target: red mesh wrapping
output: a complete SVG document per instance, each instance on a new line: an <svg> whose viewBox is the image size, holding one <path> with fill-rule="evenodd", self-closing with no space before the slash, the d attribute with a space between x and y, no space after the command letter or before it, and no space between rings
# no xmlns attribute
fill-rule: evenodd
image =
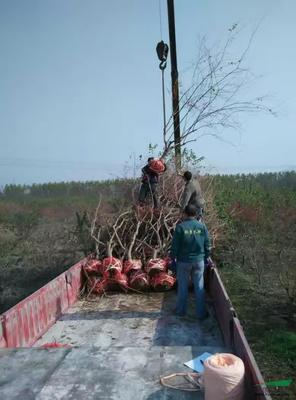
<svg viewBox="0 0 296 400"><path fill-rule="evenodd" d="M108 289L111 290L117 290L122 289L127 290L128 286L128 281L127 277L124 273L116 271L113 276L113 277L107 280L108 284Z"/></svg>
<svg viewBox="0 0 296 400"><path fill-rule="evenodd" d="M123 270L125 274L129 275L134 272L137 271L141 270L142 266L142 264L141 260L128 260L124 262Z"/></svg>
<svg viewBox="0 0 296 400"><path fill-rule="evenodd" d="M153 159L149 164L149 168L153 171L157 173L161 173L165 171L165 166L162 160L158 159Z"/></svg>
<svg viewBox="0 0 296 400"><path fill-rule="evenodd" d="M104 259L102 265L102 269L104 278L108 279L112 279L115 275L115 273L122 272L122 262L118 259L114 257L108 257Z"/></svg>
<svg viewBox="0 0 296 400"><path fill-rule="evenodd" d="M96 273L101 274L102 272L102 261L94 259L89 259L86 263L83 268L86 273L89 274Z"/></svg>
<svg viewBox="0 0 296 400"><path fill-rule="evenodd" d="M108 282L106 279L102 279L94 276L90 276L88 280L88 292L92 294L102 295L108 288Z"/></svg>
<svg viewBox="0 0 296 400"><path fill-rule="evenodd" d="M130 277L129 280L129 286L134 289L141 291L144 291L148 289L149 287L149 282L148 275L144 272L139 270L139 271L134 272Z"/></svg>
<svg viewBox="0 0 296 400"><path fill-rule="evenodd" d="M152 276L159 273L160 272L166 272L167 270L167 264L165 260L158 258L154 259L149 260L146 266L146 271L150 277L151 276Z"/></svg>
<svg viewBox="0 0 296 400"><path fill-rule="evenodd" d="M167 274L167 273L162 272L150 278L150 284L153 289L157 291L161 291L168 290L172 289L175 283L175 278Z"/></svg>

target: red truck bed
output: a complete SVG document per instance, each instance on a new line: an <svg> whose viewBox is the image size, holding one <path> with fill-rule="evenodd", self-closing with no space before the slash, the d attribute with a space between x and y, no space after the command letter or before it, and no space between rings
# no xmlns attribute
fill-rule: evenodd
<svg viewBox="0 0 296 400"><path fill-rule="evenodd" d="M240 356L246 364L248 399L270 399L263 382L262 378L226 292L216 269L209 270L207 277L207 285L213 306L209 305L211 317L203 322L197 322L191 310L186 318L175 317L172 311L175 301L175 292L151 293L145 295L125 294L112 294L90 301L78 300L82 282L81 263L74 266L1 316L0 341L0 399L36 399L40 400L53 399L170 399L203 399L203 394L199 392L188 393L164 388L159 383L160 376L176 372L191 371L182 364L206 351L212 353L224 351L230 351ZM46 343L54 341L72 346L68 348L46 349L39 347Z"/></svg>

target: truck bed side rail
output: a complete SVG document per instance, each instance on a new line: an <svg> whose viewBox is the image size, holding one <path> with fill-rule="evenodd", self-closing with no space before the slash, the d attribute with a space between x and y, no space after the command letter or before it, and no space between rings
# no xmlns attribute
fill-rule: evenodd
<svg viewBox="0 0 296 400"><path fill-rule="evenodd" d="M240 357L244 361L246 374L246 379L247 393L253 396L249 399L264 400L271 400L271 397L269 393L259 369L246 338L239 320L237 317L235 310L230 300L218 271L216 267L211 267L206 273L206 286L213 300L217 318L218 319L224 340L226 346L232 347L236 355Z"/></svg>
<svg viewBox="0 0 296 400"><path fill-rule="evenodd" d="M0 348L11 347L29 347L33 345L39 337L40 337L54 324L61 314L71 306L76 300L79 295L81 286L81 270L84 260L78 263L20 302L0 316Z"/></svg>

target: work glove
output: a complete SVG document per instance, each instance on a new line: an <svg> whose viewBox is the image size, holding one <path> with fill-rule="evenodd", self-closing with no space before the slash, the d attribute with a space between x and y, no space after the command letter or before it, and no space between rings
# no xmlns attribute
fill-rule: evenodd
<svg viewBox="0 0 296 400"><path fill-rule="evenodd" d="M212 257L207 257L205 261L205 264L206 268L214 267L215 265L212 259L210 258Z"/></svg>

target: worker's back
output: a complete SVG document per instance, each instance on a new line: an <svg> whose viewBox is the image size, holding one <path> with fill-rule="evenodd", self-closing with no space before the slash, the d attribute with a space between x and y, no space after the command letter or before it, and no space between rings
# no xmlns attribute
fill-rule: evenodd
<svg viewBox="0 0 296 400"><path fill-rule="evenodd" d="M204 259L204 258L209 256L209 249L210 245L208 232L206 226L202 223L194 218L190 218L185 220L177 225L172 244L171 253L172 256L177 258L177 261L186 262L196 262Z"/></svg>
<svg viewBox="0 0 296 400"><path fill-rule="evenodd" d="M193 178L188 182L187 181L185 189L186 193L188 193L188 204L193 205L199 208L204 206L205 202L204 197L203 199L201 188L199 182L197 178Z"/></svg>

